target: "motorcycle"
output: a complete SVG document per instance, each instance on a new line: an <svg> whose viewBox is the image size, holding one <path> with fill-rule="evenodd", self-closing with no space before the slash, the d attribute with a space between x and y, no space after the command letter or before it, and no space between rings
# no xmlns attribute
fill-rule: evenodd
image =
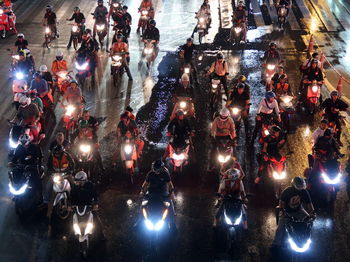
<svg viewBox="0 0 350 262"><path fill-rule="evenodd" d="M228 139L220 139L219 141L215 140L216 144L217 157L218 163L219 161L220 170L222 170L225 164L232 158L234 151L232 143L232 140Z"/></svg>
<svg viewBox="0 0 350 262"><path fill-rule="evenodd" d="M241 126L242 116L242 112L243 108L239 106L235 106L233 105L229 107L231 117L234 121L236 130L236 134L238 134Z"/></svg>
<svg viewBox="0 0 350 262"><path fill-rule="evenodd" d="M266 63L268 64L263 64L263 67L266 67L265 71L264 80L266 86L268 89L271 85L271 80L273 76L277 71L277 65L272 63Z"/></svg>
<svg viewBox="0 0 350 262"><path fill-rule="evenodd" d="M171 120L175 118L176 111L177 112L180 108L184 113L185 117L187 117L190 119L194 117L195 117L195 112L194 105L193 101L191 97L177 97L177 102L176 102L170 118Z"/></svg>
<svg viewBox="0 0 350 262"><path fill-rule="evenodd" d="M215 79L214 77L211 81L211 88L210 107L212 111L213 112L217 112L220 107L221 109L222 101L222 91L223 87L221 82L220 79Z"/></svg>
<svg viewBox="0 0 350 262"><path fill-rule="evenodd" d="M244 202L243 200L235 198L230 195L224 197L222 205L223 205L223 211L221 216L219 219L221 227L225 236L226 242L227 251L231 252L241 244L243 235L242 227Z"/></svg>
<svg viewBox="0 0 350 262"><path fill-rule="evenodd" d="M138 24L138 27L141 28L141 34L142 36L147 27L149 22L151 19L153 11L151 10L139 10L140 14L141 13Z"/></svg>
<svg viewBox="0 0 350 262"><path fill-rule="evenodd" d="M72 207L73 211L73 230L76 237L79 243L79 250L81 255L85 258L87 257L90 247L90 242L92 239L94 232L95 234L95 229L94 216L92 212L92 207L90 206L84 205L86 206L74 206Z"/></svg>
<svg viewBox="0 0 350 262"><path fill-rule="evenodd" d="M51 26L49 25L45 25L44 34L44 40L43 47L45 47L49 49L51 48L51 42L57 37L53 31Z"/></svg>
<svg viewBox="0 0 350 262"><path fill-rule="evenodd" d="M74 49L77 50L78 48L78 44L82 41L83 25L80 25L76 23L72 25L71 32L72 41Z"/></svg>
<svg viewBox="0 0 350 262"><path fill-rule="evenodd" d="M197 17L197 26L196 24L198 36L199 42L199 44L202 44L203 40L203 37L207 34L208 24L208 18L203 16L199 17Z"/></svg>
<svg viewBox="0 0 350 262"><path fill-rule="evenodd" d="M124 56L129 53L113 53L115 54L111 55L112 62L111 63L111 73L113 77L113 83L115 87L116 87L124 72L124 66L125 60L126 60Z"/></svg>
<svg viewBox="0 0 350 262"><path fill-rule="evenodd" d="M133 185L134 182L134 178L135 169L137 162L137 150L135 142L130 133L127 133L124 138L121 144L120 151L121 160L127 173L130 177L130 180Z"/></svg>
<svg viewBox="0 0 350 262"><path fill-rule="evenodd" d="M77 71L76 77L79 83L80 88L84 87L86 79L91 76L92 76L93 79L94 74L95 73L91 71L93 70L91 66L91 59L87 54L81 53L77 56L75 63L75 67Z"/></svg>
<svg viewBox="0 0 350 262"><path fill-rule="evenodd" d="M32 172L36 172L32 169L36 168L37 170L37 166L23 165L16 165L13 169L9 171L9 185L8 183L10 193L13 195L13 200L15 203L15 209L18 216L23 217L27 213L31 211L36 208L36 206L40 199L39 193L33 182L32 176Z"/></svg>
<svg viewBox="0 0 350 262"><path fill-rule="evenodd" d="M72 138L76 131L76 129L78 125L77 121L80 113L80 107L79 109L77 105L70 105L72 104L65 106L65 113L63 117L64 126L65 134L66 139L71 143L73 142L72 139Z"/></svg>
<svg viewBox="0 0 350 262"><path fill-rule="evenodd" d="M181 139L181 140L176 137L171 137L170 141L169 142L169 161L173 168L173 172L176 173L178 172L181 173L184 166L188 164L189 154L190 148L191 142L190 144L190 139Z"/></svg>
<svg viewBox="0 0 350 262"><path fill-rule="evenodd" d="M150 69L151 66L153 61L155 60L156 53L155 48L156 48L154 43L151 42L154 40L148 39L143 41L145 41L142 57L145 59L146 63L147 69Z"/></svg>
<svg viewBox="0 0 350 262"><path fill-rule="evenodd" d="M67 219L69 215L68 196L69 195L71 190L71 186L68 180L67 179L68 174L63 172L56 172L52 174L53 184L53 190L55 193L55 195L53 203L53 213L62 220L63 220Z"/></svg>
<svg viewBox="0 0 350 262"><path fill-rule="evenodd" d="M259 139L259 143L262 145L264 143L264 139L269 135L270 135L270 128L275 125L276 125L276 122L274 118L272 117L266 117L261 119L262 123L262 125Z"/></svg>
<svg viewBox="0 0 350 262"><path fill-rule="evenodd" d="M181 79L180 78L181 83L185 90L186 91L190 89L191 87L192 78L191 77L192 69L190 64L186 64L179 70L182 72Z"/></svg>
<svg viewBox="0 0 350 262"><path fill-rule="evenodd" d="M95 20L96 31L98 38L99 43L102 50L104 38L107 36L108 31L106 18L104 17L95 17L93 13L91 13Z"/></svg>
<svg viewBox="0 0 350 262"><path fill-rule="evenodd" d="M77 144L76 158L77 158L80 169L86 172L90 180L93 180L97 177L94 177L94 170L96 170L95 165L96 163L94 155L94 150L95 150L93 142L88 139L80 139Z"/></svg>
<svg viewBox="0 0 350 262"><path fill-rule="evenodd" d="M19 72L15 72L15 77L13 80L12 86L12 90L14 97L14 103L18 103L20 99L23 95L26 95L27 90L28 92L28 87L26 79L26 77L23 73L18 71Z"/></svg>
<svg viewBox="0 0 350 262"><path fill-rule="evenodd" d="M279 98L279 104L280 114L284 129L288 132L290 131L290 125L292 121L291 120L291 119L294 115L296 111L293 105L293 97L288 95L284 95Z"/></svg>
<svg viewBox="0 0 350 262"><path fill-rule="evenodd" d="M57 73L57 78L54 79L54 85L53 94L56 89L57 86L58 88L58 90L61 95L63 95L66 91L70 84L70 80L71 80L74 78L69 74L73 71L61 71Z"/></svg>
<svg viewBox="0 0 350 262"><path fill-rule="evenodd" d="M285 5L283 5L278 8L278 20L279 28L282 29L284 28L286 22L288 9L287 8Z"/></svg>
<svg viewBox="0 0 350 262"><path fill-rule="evenodd" d="M321 86L317 84L316 80L314 80L307 88L306 105L306 109L310 115L312 115L316 112L317 112L319 104L322 102L320 102L321 90Z"/></svg>
<svg viewBox="0 0 350 262"><path fill-rule="evenodd" d="M284 212L285 216L288 218L288 222L286 224L286 238L285 240L288 244L289 249L292 251L292 261L299 261L301 254L307 252L310 248L312 242L311 237L312 227L313 223L313 219L307 216L303 218L299 218L294 217L286 212ZM278 208L277 207L276 214L276 221L278 225L281 208Z"/></svg>
<svg viewBox="0 0 350 262"><path fill-rule="evenodd" d="M114 3L111 1L108 2L110 6L111 9L112 7L114 11L116 9L120 9L122 8L124 3L123 2L125 1L121 0L117 1L119 2Z"/></svg>
<svg viewBox="0 0 350 262"><path fill-rule="evenodd" d="M6 38L6 33L10 31L16 32L15 29L16 28L11 28L11 23L10 23L12 20L12 25L16 24L15 23L16 17L12 10L5 10L1 8L0 9L0 36L2 39Z"/></svg>
<svg viewBox="0 0 350 262"><path fill-rule="evenodd" d="M230 41L232 44L237 46L243 42L243 33L245 25L245 23L240 21L235 23L234 23L230 31Z"/></svg>

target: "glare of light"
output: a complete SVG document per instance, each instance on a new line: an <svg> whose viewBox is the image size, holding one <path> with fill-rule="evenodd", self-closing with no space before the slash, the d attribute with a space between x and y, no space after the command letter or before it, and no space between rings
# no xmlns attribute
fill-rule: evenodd
<svg viewBox="0 0 350 262"><path fill-rule="evenodd" d="M133 204L133 201L130 199L127 200L127 205L130 206Z"/></svg>
<svg viewBox="0 0 350 262"><path fill-rule="evenodd" d="M181 101L180 103L180 107L183 109L186 108L187 104L185 101Z"/></svg>
<svg viewBox="0 0 350 262"><path fill-rule="evenodd" d="M275 171L274 170L273 175L274 179L278 180L282 180L282 179L286 178L286 171L281 171L283 172L279 173Z"/></svg>
<svg viewBox="0 0 350 262"><path fill-rule="evenodd" d="M88 224L87 222L87 225L85 229L85 235L87 235L92 233L93 225L90 221Z"/></svg>
<svg viewBox="0 0 350 262"><path fill-rule="evenodd" d="M81 152L85 153L89 153L91 150L91 146L86 144L81 144L79 148Z"/></svg>
<svg viewBox="0 0 350 262"><path fill-rule="evenodd" d="M240 109L235 107L236 108L232 108L232 113L233 115L237 115L240 111Z"/></svg>
<svg viewBox="0 0 350 262"><path fill-rule="evenodd" d="M79 225L76 223L74 223L73 226L74 231L76 235L81 235L81 231Z"/></svg>
<svg viewBox="0 0 350 262"><path fill-rule="evenodd" d="M26 183L19 189L17 190L13 187L11 183L9 183L9 188L10 192L14 195L22 195L26 190L28 186L28 184Z"/></svg>
<svg viewBox="0 0 350 262"><path fill-rule="evenodd" d="M311 239L308 239L306 243L301 247L298 247L297 245L292 238L289 237L288 240L289 243L291 248L298 253L303 253L308 250L311 244Z"/></svg>
<svg viewBox="0 0 350 262"><path fill-rule="evenodd" d="M130 154L132 151L132 146L130 145L125 145L124 150L124 151L126 154Z"/></svg>
<svg viewBox="0 0 350 262"><path fill-rule="evenodd" d="M318 23L316 18L312 17L311 17L310 32L311 34L315 32L318 26Z"/></svg>
<svg viewBox="0 0 350 262"><path fill-rule="evenodd" d="M230 158L230 157L228 154L227 156L219 155L218 157L218 161L221 163L226 163Z"/></svg>
<svg viewBox="0 0 350 262"><path fill-rule="evenodd" d="M305 138L306 137L310 135L310 130L309 126L306 126L304 133Z"/></svg>
<svg viewBox="0 0 350 262"><path fill-rule="evenodd" d="M185 155L183 153L179 154L174 153L172 157L174 160L184 160L185 159Z"/></svg>
<svg viewBox="0 0 350 262"><path fill-rule="evenodd" d="M14 149L18 147L18 140L17 142L13 141L10 137L9 140L9 144L12 149Z"/></svg>
<svg viewBox="0 0 350 262"><path fill-rule="evenodd" d="M66 110L65 115L70 116L72 115L75 110L75 107L72 105L68 105L66 108Z"/></svg>
<svg viewBox="0 0 350 262"><path fill-rule="evenodd" d="M323 179L325 182L325 183L333 185L335 185L339 183L341 179L342 175L341 173L338 173L336 177L332 179L330 178L329 177L326 173L322 172L321 175Z"/></svg>
<svg viewBox="0 0 350 262"><path fill-rule="evenodd" d="M267 136L271 133L268 132L270 131L266 129L264 131L264 135Z"/></svg>
<svg viewBox="0 0 350 262"><path fill-rule="evenodd" d="M318 85L314 85L312 86L312 90L315 94L317 92L319 88Z"/></svg>

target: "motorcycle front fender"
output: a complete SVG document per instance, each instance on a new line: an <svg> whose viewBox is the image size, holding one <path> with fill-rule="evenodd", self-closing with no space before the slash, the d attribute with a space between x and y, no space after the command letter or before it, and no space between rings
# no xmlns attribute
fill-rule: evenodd
<svg viewBox="0 0 350 262"><path fill-rule="evenodd" d="M63 193L57 193L54 200L53 206L55 206L61 201L65 199L67 199L67 195L66 192L61 192Z"/></svg>

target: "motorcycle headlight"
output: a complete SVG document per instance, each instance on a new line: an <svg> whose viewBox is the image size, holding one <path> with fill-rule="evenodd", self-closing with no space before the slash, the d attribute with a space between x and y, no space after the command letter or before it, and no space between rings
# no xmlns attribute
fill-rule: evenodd
<svg viewBox="0 0 350 262"><path fill-rule="evenodd" d="M62 72L57 75L61 78L66 78L67 73Z"/></svg>
<svg viewBox="0 0 350 262"><path fill-rule="evenodd" d="M232 108L232 113L233 115L237 115L240 111L240 109L238 108Z"/></svg>
<svg viewBox="0 0 350 262"><path fill-rule="evenodd" d="M9 140L9 144L12 149L13 149L17 148L19 143L18 144L18 140L17 142L13 141L10 137Z"/></svg>
<svg viewBox="0 0 350 262"><path fill-rule="evenodd" d="M229 161L230 157L230 155L223 156L225 155L219 155L218 157L218 161L221 163L225 163Z"/></svg>
<svg viewBox="0 0 350 262"><path fill-rule="evenodd" d="M241 223L242 217L243 216L242 211L240 215L236 220L235 219L234 225L239 225Z"/></svg>
<svg viewBox="0 0 350 262"><path fill-rule="evenodd" d="M117 55L116 55L112 57L113 60L117 62L121 60L123 58L121 56Z"/></svg>
<svg viewBox="0 0 350 262"><path fill-rule="evenodd" d="M216 92L216 90L218 86L217 84L212 84L212 92Z"/></svg>
<svg viewBox="0 0 350 262"><path fill-rule="evenodd" d="M190 68L186 67L184 69L184 73L189 74L190 72Z"/></svg>
<svg viewBox="0 0 350 262"><path fill-rule="evenodd" d="M205 22L205 18L201 17L200 16L199 21L200 23L204 23Z"/></svg>
<svg viewBox="0 0 350 262"><path fill-rule="evenodd" d="M146 48L145 47L144 52L146 55L151 55L153 51L153 49L151 48Z"/></svg>
<svg viewBox="0 0 350 262"><path fill-rule="evenodd" d="M311 240L310 237L302 247L299 247L290 236L288 239L288 241L290 245L291 249L299 253L302 253L308 250L311 244Z"/></svg>
<svg viewBox="0 0 350 262"><path fill-rule="evenodd" d="M13 55L12 58L16 60L19 60L20 59L19 55Z"/></svg>
<svg viewBox="0 0 350 262"><path fill-rule="evenodd" d="M56 183L60 183L61 181L61 176L59 175L55 175L53 178L53 182Z"/></svg>
<svg viewBox="0 0 350 262"><path fill-rule="evenodd" d="M28 185L26 182L25 184L21 186L21 188L17 190L13 187L11 183L9 183L9 188L10 192L14 195L22 195L26 190L28 186Z"/></svg>
<svg viewBox="0 0 350 262"><path fill-rule="evenodd" d="M85 64L80 65L79 63L75 62L75 66L77 70L82 70L80 71L85 70L86 70L89 64L88 63L88 62L83 63Z"/></svg>
<svg viewBox="0 0 350 262"><path fill-rule="evenodd" d="M76 223L74 223L73 226L74 231L76 235L81 235L81 231L79 225Z"/></svg>
<svg viewBox="0 0 350 262"><path fill-rule="evenodd" d="M240 27L235 27L235 29L234 29L236 33L237 34L241 32L242 30L242 28Z"/></svg>
<svg viewBox="0 0 350 262"><path fill-rule="evenodd" d="M232 225L232 221L231 220L226 214L226 212L224 212L224 215L226 224L231 225Z"/></svg>
<svg viewBox="0 0 350 262"><path fill-rule="evenodd" d="M317 93L318 92L318 88L320 88L316 85L313 85L312 88L312 92Z"/></svg>
<svg viewBox="0 0 350 262"><path fill-rule="evenodd" d="M269 64L267 66L268 71L269 70L275 70L275 65Z"/></svg>
<svg viewBox="0 0 350 262"><path fill-rule="evenodd" d="M144 10L143 9L142 14L143 16L147 16L148 15L148 11Z"/></svg>
<svg viewBox="0 0 350 262"><path fill-rule="evenodd" d="M1 8L0 10L0 14L1 16L4 12Z"/></svg>
<svg viewBox="0 0 350 262"><path fill-rule="evenodd" d="M96 25L96 29L99 31L101 31L105 29L105 25L103 24L101 25Z"/></svg>
<svg viewBox="0 0 350 262"><path fill-rule="evenodd" d="M336 185L336 184L340 183L342 175L341 173L338 173L336 177L332 179L330 178L329 177L326 173L322 172L321 175L325 183L332 185Z"/></svg>
<svg viewBox="0 0 350 262"><path fill-rule="evenodd" d="M264 135L267 136L270 134L268 129L265 129L264 131Z"/></svg>
<svg viewBox="0 0 350 262"><path fill-rule="evenodd" d="M66 108L66 110L65 115L68 116L72 116L72 115L74 112L76 108L72 105L68 105Z"/></svg>
<svg viewBox="0 0 350 262"><path fill-rule="evenodd" d="M291 98L287 96L288 97L284 97L280 99L286 104L290 103L292 100Z"/></svg>
<svg viewBox="0 0 350 262"><path fill-rule="evenodd" d="M79 148L81 152L85 153L89 153L91 150L91 145L83 144L81 144Z"/></svg>
<svg viewBox="0 0 350 262"><path fill-rule="evenodd" d="M158 231L162 229L164 225L164 221L162 220L160 220L155 224L154 229L154 230Z"/></svg>
<svg viewBox="0 0 350 262"><path fill-rule="evenodd" d="M154 230L154 226L152 222L148 219L145 219L145 224L147 229L153 231Z"/></svg>
<svg viewBox="0 0 350 262"><path fill-rule="evenodd" d="M273 173L273 178L277 180L280 180L286 178L286 171L281 171L283 172L279 173L275 171Z"/></svg>
<svg viewBox="0 0 350 262"><path fill-rule="evenodd" d="M72 32L74 32L74 33L78 31L78 26L74 25L72 28Z"/></svg>
<svg viewBox="0 0 350 262"><path fill-rule="evenodd" d="M124 148L124 152L127 154L131 154L132 152L133 147L130 145L125 145Z"/></svg>
<svg viewBox="0 0 350 262"><path fill-rule="evenodd" d="M179 154L174 153L172 157L174 160L184 160L185 159L185 155L183 153Z"/></svg>
<svg viewBox="0 0 350 262"><path fill-rule="evenodd" d="M85 235L91 234L93 229L93 224L94 223L88 222L85 229Z"/></svg>
<svg viewBox="0 0 350 262"><path fill-rule="evenodd" d="M115 8L119 6L119 3L113 3L113 7L115 7Z"/></svg>
<svg viewBox="0 0 350 262"><path fill-rule="evenodd" d="M187 107L187 103L184 101L182 101L178 104L181 106L179 107L183 109Z"/></svg>
<svg viewBox="0 0 350 262"><path fill-rule="evenodd" d="M21 72L17 72L16 75L16 79L21 80L24 78L24 74Z"/></svg>
<svg viewBox="0 0 350 262"><path fill-rule="evenodd" d="M48 27L45 28L45 33L48 34L50 33L50 28Z"/></svg>

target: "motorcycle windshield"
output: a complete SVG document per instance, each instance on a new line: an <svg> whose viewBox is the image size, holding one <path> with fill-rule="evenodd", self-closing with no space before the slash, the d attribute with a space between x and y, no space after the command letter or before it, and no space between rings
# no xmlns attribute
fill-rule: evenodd
<svg viewBox="0 0 350 262"><path fill-rule="evenodd" d="M305 244L311 236L311 224L307 222L301 221L292 221L288 223L286 229L290 238L292 238L295 243L296 244L300 247L304 245L306 245Z"/></svg>

